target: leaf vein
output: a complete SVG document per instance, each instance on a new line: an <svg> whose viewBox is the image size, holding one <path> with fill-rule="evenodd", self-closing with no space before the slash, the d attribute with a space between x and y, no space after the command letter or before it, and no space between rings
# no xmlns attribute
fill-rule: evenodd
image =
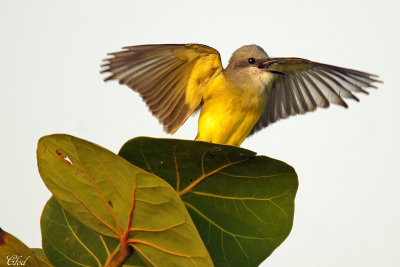
<svg viewBox="0 0 400 267"><path fill-rule="evenodd" d="M152 264L152 266L156 266L156 264L150 260L151 259L147 257L143 251L141 251L138 247L133 244L130 245L136 250L134 251L138 251L146 260Z"/></svg>
<svg viewBox="0 0 400 267"><path fill-rule="evenodd" d="M283 176L288 174L292 174L289 172L284 173L269 175L253 176L238 175L226 173L227 172L220 171L219 173L224 175L233 177L238 178L254 178L258 179L258 178L262 179L263 178L267 178Z"/></svg>
<svg viewBox="0 0 400 267"><path fill-rule="evenodd" d="M186 202L184 202L184 204L192 209L211 224L213 225L220 230L232 236L235 236L240 238L249 239L261 240L268 239L273 239L274 241L274 238L270 238L264 237L265 238L259 237L245 236L237 234L230 232L214 222L190 204Z"/></svg>
<svg viewBox="0 0 400 267"><path fill-rule="evenodd" d="M99 237L106 251L108 258L110 255L110 251L108 247L105 242L104 238L100 235L99 236Z"/></svg>
<svg viewBox="0 0 400 267"><path fill-rule="evenodd" d="M173 228L177 227L186 223L186 221L181 221L183 222L180 222L176 224L160 229L152 229L136 228L130 228L130 231L137 231L154 232L160 232L169 230Z"/></svg>
<svg viewBox="0 0 400 267"><path fill-rule="evenodd" d="M65 258L70 261L77 265L87 267L92 267L89 265L83 264L74 260L66 255L66 254L62 253L64 252L60 250L48 239L47 240L53 248L54 249Z"/></svg>
<svg viewBox="0 0 400 267"><path fill-rule="evenodd" d="M271 200L268 201L273 204L275 206L280 209L280 211L284 214L286 221L288 221L288 217L286 211L281 207L273 201Z"/></svg>
<svg viewBox="0 0 400 267"><path fill-rule="evenodd" d="M147 167L150 171L151 173L155 174L155 173L150 166L145 155L143 149L143 145L141 141L140 144L140 151L143 159Z"/></svg>
<svg viewBox="0 0 400 267"><path fill-rule="evenodd" d="M113 186L121 197L127 206L128 207L129 207L129 203L118 187L116 185L113 178L111 176L107 170L105 166L103 161L102 161L100 156L98 155L97 151L93 149L94 150L92 150L97 157L98 161L102 167L103 170L108 178L112 184ZM129 180L128 178L127 180Z"/></svg>
<svg viewBox="0 0 400 267"><path fill-rule="evenodd" d="M218 195L204 192L196 191L191 191L188 193L210 197L225 199L234 200L248 200L265 201L269 201L273 199L278 198L288 193L289 192L286 192L282 194L267 198L248 197L237 197Z"/></svg>
<svg viewBox="0 0 400 267"><path fill-rule="evenodd" d="M68 227L72 234L82 247L93 257L98 264L98 266L102 266L101 262L100 261L97 257L83 242L77 235L73 229L72 228L68 220L64 209L62 209L63 216Z"/></svg>
<svg viewBox="0 0 400 267"><path fill-rule="evenodd" d="M222 166L206 174L202 173L204 174L197 179L191 184L181 191L179 193L180 197L181 196L187 193L198 184L210 176L220 171L221 170L236 164L239 164L243 162L248 160L249 159L246 159L230 163Z"/></svg>
<svg viewBox="0 0 400 267"><path fill-rule="evenodd" d="M243 205L246 209L247 210L258 220L262 223L265 224L265 222L254 212L245 204L243 200L241 200L241 201Z"/></svg>
<svg viewBox="0 0 400 267"><path fill-rule="evenodd" d="M171 255L178 256L186 258L201 258L204 256L196 255L187 255L171 251L145 241L141 240L134 239L130 239L129 238L128 243L137 243L149 246L154 248Z"/></svg>
<svg viewBox="0 0 400 267"><path fill-rule="evenodd" d="M240 243L237 239L238 238L234 237L235 242L239 245L239 247L247 259L247 263L249 259L250 259L246 252L244 250Z"/></svg>
<svg viewBox="0 0 400 267"><path fill-rule="evenodd" d="M180 175L179 168L177 160L176 145L174 145L173 150L173 154L175 166L177 178L176 189L177 192L179 192L180 188Z"/></svg>

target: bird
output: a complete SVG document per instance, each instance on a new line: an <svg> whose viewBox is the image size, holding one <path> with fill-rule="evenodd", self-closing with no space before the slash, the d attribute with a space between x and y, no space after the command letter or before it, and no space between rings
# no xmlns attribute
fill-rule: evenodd
<svg viewBox="0 0 400 267"><path fill-rule="evenodd" d="M109 53L102 66L101 73L110 73L104 81L115 80L139 93L151 112L163 126L166 133L174 134L196 110L200 110L197 136L194 140L239 147L245 139L278 120L298 114L303 114L317 109L317 107L328 108L331 103L348 108L344 98L360 101L353 93L368 94L367 87L378 88L375 84L381 82L378 75L294 57L269 57L263 48L255 44L242 46L233 53L226 67L222 67L221 56L217 50L207 45L192 43L187 44L149 44L123 47L121 51Z"/></svg>

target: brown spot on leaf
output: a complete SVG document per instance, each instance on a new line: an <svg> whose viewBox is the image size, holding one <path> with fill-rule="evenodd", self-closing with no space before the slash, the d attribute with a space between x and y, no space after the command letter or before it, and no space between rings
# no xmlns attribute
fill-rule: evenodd
<svg viewBox="0 0 400 267"><path fill-rule="evenodd" d="M111 206L112 209L113 207L113 205L111 201L106 202Z"/></svg>
<svg viewBox="0 0 400 267"><path fill-rule="evenodd" d="M6 242L7 236L5 231L3 231L0 227L0 246L5 244Z"/></svg>
<svg viewBox="0 0 400 267"><path fill-rule="evenodd" d="M222 149L218 147L215 147L213 148L208 152L211 157L215 156L216 153L222 151Z"/></svg>

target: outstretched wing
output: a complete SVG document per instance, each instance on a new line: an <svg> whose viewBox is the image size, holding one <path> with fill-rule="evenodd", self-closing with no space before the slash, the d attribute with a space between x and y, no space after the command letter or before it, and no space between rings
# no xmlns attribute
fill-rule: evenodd
<svg viewBox="0 0 400 267"><path fill-rule="evenodd" d="M217 50L207 46L199 44L164 44L160 45L145 45L125 47L123 51L109 54L111 58L105 59L106 63L101 66L106 68L101 72L108 72L112 74L104 80L118 80L120 84L125 84L135 91L138 92L154 116L158 118L163 125L166 132L173 133L178 129L201 103L204 90L211 79L222 71L222 66L220 56Z"/></svg>
<svg viewBox="0 0 400 267"><path fill-rule="evenodd" d="M303 114L309 111L313 111L318 107L328 108L331 102L347 108L348 107L343 98L349 98L360 101L352 92L361 92L367 94L369 93L364 88L371 87L377 88L372 84L375 82L380 82L377 75L359 71L310 61L305 59L297 58L272 58L264 65L268 70L280 72L284 74L278 74L269 91L266 109L252 130L250 135L258 131L272 123L282 118L286 118L292 115Z"/></svg>

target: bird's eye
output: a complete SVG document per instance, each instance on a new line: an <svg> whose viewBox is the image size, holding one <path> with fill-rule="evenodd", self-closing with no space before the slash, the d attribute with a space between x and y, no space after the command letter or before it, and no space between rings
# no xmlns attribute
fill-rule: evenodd
<svg viewBox="0 0 400 267"><path fill-rule="evenodd" d="M248 58L248 63L250 64L254 64L255 63L255 59L253 58Z"/></svg>

